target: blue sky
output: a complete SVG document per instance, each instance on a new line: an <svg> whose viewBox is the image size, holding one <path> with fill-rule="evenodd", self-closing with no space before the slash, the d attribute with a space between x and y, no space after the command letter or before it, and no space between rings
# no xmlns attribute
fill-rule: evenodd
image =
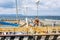
<svg viewBox="0 0 60 40"><path fill-rule="evenodd" d="M60 16L60 0L39 0L40 1L38 11L38 15L41 16L49 16L47 15L52 16ZM37 10L36 5L36 3L38 0L18 0L18 6L19 14L28 15L37 15L37 11L35 10ZM0 0L0 14L16 14L16 7L15 2L16 4L15 0ZM26 9L27 11L28 12L25 11ZM27 10L26 8L27 6Z"/></svg>

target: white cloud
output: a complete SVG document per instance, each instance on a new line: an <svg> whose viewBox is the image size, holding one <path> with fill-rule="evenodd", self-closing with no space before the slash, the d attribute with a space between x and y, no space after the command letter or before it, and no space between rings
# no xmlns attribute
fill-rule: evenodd
<svg viewBox="0 0 60 40"><path fill-rule="evenodd" d="M0 0L0 14L6 14L7 13L7 14L16 13L16 9L15 8L9 8L9 6L14 6L9 3L15 3L15 0ZM7 6L7 3L9 6ZM2 6L3 5L3 6ZM5 7L5 8L4 8ZM7 7L8 7L8 8Z"/></svg>
<svg viewBox="0 0 60 40"><path fill-rule="evenodd" d="M41 2L43 2L45 4L44 7L47 6L49 8L56 8L60 7L60 0L41 0Z"/></svg>
<svg viewBox="0 0 60 40"><path fill-rule="evenodd" d="M60 0L40 0L40 3L39 3L39 10L50 10L50 9L57 9L57 8L60 8ZM37 8L36 8L36 0L18 0L18 6L21 8L21 5L22 7L28 7L29 8L29 10L37 10ZM15 8L9 8L7 9L8 8L4 9L3 7L2 8L0 7L0 13L8 13L9 14L9 13L15 13L16 12L16 9ZM10 3L10 2L14 2L15 3L15 0L0 0L0 5L2 3L3 4L3 3L7 3L7 2ZM23 8L21 10L23 9L23 10L26 10ZM31 11L28 11L31 12ZM33 11L32 11L33 12Z"/></svg>
<svg viewBox="0 0 60 40"><path fill-rule="evenodd" d="M60 8L60 0L40 0L39 9L41 10L44 9L42 10L47 10L56 8ZM23 5L22 3L23 7L27 7L26 6L34 10L36 10L36 5L35 1L37 0L30 0L30 2L28 1L25 1L23 0ZM27 4L25 3L27 2ZM31 5L31 3L32 3L32 4Z"/></svg>
<svg viewBox="0 0 60 40"><path fill-rule="evenodd" d="M5 14L8 13L6 14L16 13L16 12L15 8L9 9L0 8L0 14Z"/></svg>
<svg viewBox="0 0 60 40"><path fill-rule="evenodd" d="M0 0L0 3L12 2L15 2L15 0Z"/></svg>
<svg viewBox="0 0 60 40"><path fill-rule="evenodd" d="M51 9L56 8L60 7L60 0L40 0L40 5L39 6L40 10L43 9L50 9L53 8ZM22 4L22 6L27 7L25 6L32 8L34 10L36 10L36 5L35 1L38 1L36 0L21 0ZM0 3L9 2L15 2L15 0L0 0ZM42 4L41 5L41 3L42 3Z"/></svg>

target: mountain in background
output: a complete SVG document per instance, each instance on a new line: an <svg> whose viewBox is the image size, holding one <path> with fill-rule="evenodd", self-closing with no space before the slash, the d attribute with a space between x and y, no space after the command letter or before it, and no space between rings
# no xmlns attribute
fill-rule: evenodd
<svg viewBox="0 0 60 40"><path fill-rule="evenodd" d="M0 18L2 16L16 16L16 14L0 14ZM23 16L25 15L19 14L17 15L19 16Z"/></svg>

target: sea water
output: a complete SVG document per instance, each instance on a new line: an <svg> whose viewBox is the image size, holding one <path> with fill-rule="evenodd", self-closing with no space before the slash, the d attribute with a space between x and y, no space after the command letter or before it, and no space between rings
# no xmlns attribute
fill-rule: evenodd
<svg viewBox="0 0 60 40"><path fill-rule="evenodd" d="M1 15L0 16L0 20L7 19L14 20L15 19L25 19L26 17L29 18L33 18L33 19L37 16L28 16L20 15L19 13L18 18L16 16L16 14L11 14L11 15L9 14L5 15L7 14L3 15L5 14ZM39 19L49 19L56 20L60 20L60 16L38 16Z"/></svg>

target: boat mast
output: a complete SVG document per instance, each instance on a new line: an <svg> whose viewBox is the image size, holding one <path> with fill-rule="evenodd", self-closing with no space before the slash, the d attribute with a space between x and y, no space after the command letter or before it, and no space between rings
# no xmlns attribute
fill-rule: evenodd
<svg viewBox="0 0 60 40"><path fill-rule="evenodd" d="M37 0L36 0L37 12L37 18L38 16L38 12L39 2L41 1Z"/></svg>
<svg viewBox="0 0 60 40"><path fill-rule="evenodd" d="M26 16L28 9L27 11L28 7L26 5L25 9L25 13L26 21L27 25L25 26L28 26L28 21L27 14Z"/></svg>
<svg viewBox="0 0 60 40"><path fill-rule="evenodd" d="M18 5L17 0L15 0L16 4L16 20L18 20Z"/></svg>

